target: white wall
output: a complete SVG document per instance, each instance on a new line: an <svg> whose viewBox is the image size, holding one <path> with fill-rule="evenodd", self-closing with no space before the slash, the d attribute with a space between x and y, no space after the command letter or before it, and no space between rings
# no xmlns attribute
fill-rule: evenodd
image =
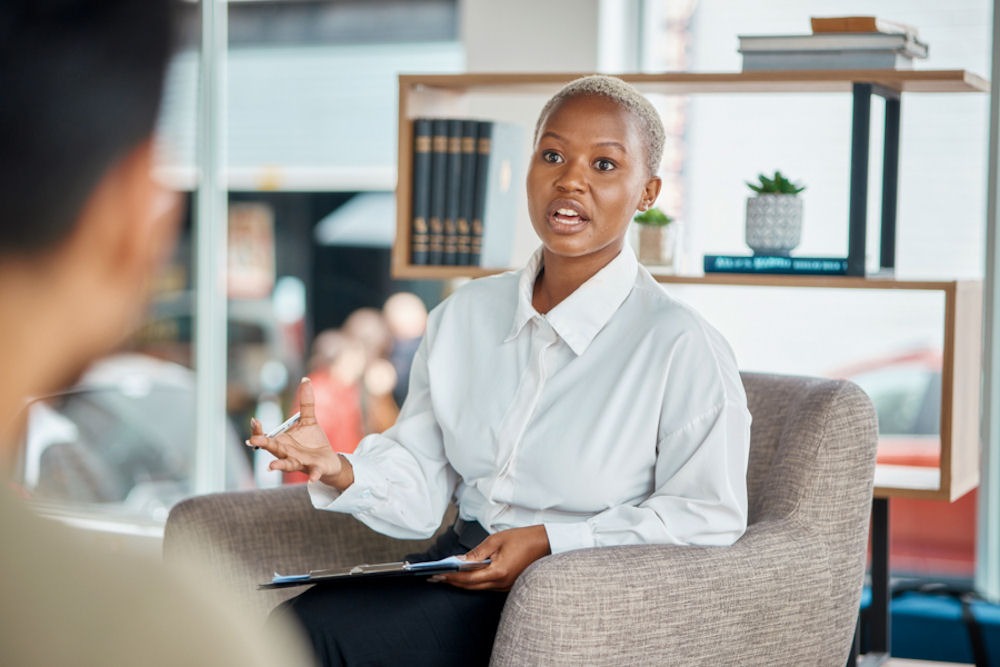
<svg viewBox="0 0 1000 667"><path fill-rule="evenodd" d="M600 11L598 0L461 0L460 5L460 36L465 48L467 70L473 72L595 71L598 61L598 22Z"/></svg>
<svg viewBox="0 0 1000 667"><path fill-rule="evenodd" d="M701 96L692 99L687 188L689 196L693 252L746 250L742 242L743 201L748 191L742 183L760 171L779 168L807 184L801 254L843 254L846 250L847 195L851 104L850 95ZM897 267L899 275L927 277L977 277L982 275L988 94L903 96L898 221ZM706 71L738 71L737 34L809 33L809 16L874 14L916 26L929 46L930 58L915 62L916 69L963 68L987 77L989 73L991 7L987 0L954 0L946 5L930 0L886 0L859 2L840 0L772 0L766 3L735 3L725 0L700 0L696 11L691 54L691 69ZM873 99L873 142L869 210L872 230L877 226L880 178L881 100ZM877 237L873 234L868 245L872 261L877 261Z"/></svg>
<svg viewBox="0 0 1000 667"><path fill-rule="evenodd" d="M460 27L467 72L531 72L554 71L587 73L597 71L627 71L637 67L641 42L638 36L639 0L507 0L500 2L489 0L463 0L460 4ZM522 122L526 119L534 119L546 100L545 96L523 96L515 100L509 97L483 95L468 104L464 111L470 115ZM538 247L538 240L529 224L519 222L515 229L513 260L515 265L522 263ZM518 221L527 221L526 198L519 199Z"/></svg>
<svg viewBox="0 0 1000 667"><path fill-rule="evenodd" d="M743 253L743 208L748 191L744 183L759 172L780 169L805 182L805 226L799 254L840 255L846 253L851 99L848 94L783 95L703 95L687 98L681 181L684 269L699 269L703 253ZM719 327L734 345L743 368L820 374L868 356L879 356L903 348L942 345L941 302L935 295L917 294L910 298L879 292L689 288L671 286L666 289L687 300ZM897 276L911 278L979 277L982 273L988 95L907 95L903 98L897 253ZM989 74L990 8L988 0L957 0L945 7L931 0L770 0L766 3L736 3L729 0L675 0L647 5L656 25L645 25L642 45L648 54L657 35L666 36L662 21L683 17L694 4L687 45L656 43L662 53L684 49L684 56L653 70L682 65L692 71L738 71L741 65L736 43L738 34L807 33L810 15L874 14L916 25L930 46L930 59L918 62L917 68L964 68L985 76ZM610 64L631 62L638 39L627 35L635 5L626 0L562 0L497 2L466 0L462 3L462 26L468 71L614 71ZM877 218L880 205L880 100L874 100L869 252L877 258ZM537 243L531 230L519 229L515 257L525 257Z"/></svg>
<svg viewBox="0 0 1000 667"><path fill-rule="evenodd" d="M690 98L684 185L686 197L685 242L689 266L698 263L703 253L750 253L742 241L746 185L758 172L779 169L807 185L801 255L842 255L846 252L851 101L849 94L816 95L703 95ZM983 275L988 94L908 94L903 96L897 244L897 276L903 278L977 278ZM899 299L895 293L866 296L797 290L677 290L725 332L745 368L820 374L861 358L878 356L905 348L942 345L941 311L936 299ZM733 71L741 68L736 35L809 33L809 16L871 14L915 25L930 46L930 58L916 62L917 69L965 69L989 77L991 7L987 0L955 0L946 6L930 0L886 0L859 2L840 0L771 0L766 3L735 3L725 0L700 0L694 16L689 59L691 69L701 71ZM880 206L881 100L874 98L870 189L868 254L877 262L877 231Z"/></svg>

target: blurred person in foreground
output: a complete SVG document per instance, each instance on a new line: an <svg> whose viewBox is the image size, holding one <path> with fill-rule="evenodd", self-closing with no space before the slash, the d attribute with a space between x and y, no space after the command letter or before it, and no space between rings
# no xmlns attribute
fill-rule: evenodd
<svg viewBox="0 0 1000 667"><path fill-rule="evenodd" d="M0 6L0 196L0 338L0 455L5 473L12 464L13 421L29 396L51 392L72 383L88 364L120 343L140 317L152 276L173 247L179 216L179 196L160 187L152 176L154 153L152 136L171 42L172 4L166 0L5 0ZM282 627L263 637L258 624L216 598L206 578L163 569L159 563L102 551L69 530L35 516L4 488L0 493L0 526L4 545L0 552L0 663L7 665L236 665L309 664L302 649Z"/></svg>

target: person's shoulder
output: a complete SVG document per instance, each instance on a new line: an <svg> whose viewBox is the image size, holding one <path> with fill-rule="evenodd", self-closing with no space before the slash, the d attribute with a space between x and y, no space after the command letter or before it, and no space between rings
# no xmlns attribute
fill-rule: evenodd
<svg viewBox="0 0 1000 667"><path fill-rule="evenodd" d="M644 269L640 268L632 294L635 308L643 313L647 324L660 329L683 330L707 334L715 330L700 313L688 304L669 293Z"/></svg>
<svg viewBox="0 0 1000 667"><path fill-rule="evenodd" d="M472 312L492 312L498 305L513 303L516 299L516 293L520 272L515 270L474 279L462 284L431 311L429 317L434 320L438 320L447 315Z"/></svg>
<svg viewBox="0 0 1000 667"><path fill-rule="evenodd" d="M738 367L734 352L729 342L720 331L692 306L671 294L646 271L641 269L634 290L636 312L645 313L643 326L651 328L664 340L672 340L684 350L683 358L692 364L703 369L714 368L719 377L738 377Z"/></svg>
<svg viewBox="0 0 1000 667"><path fill-rule="evenodd" d="M449 299L464 300L477 300L483 297L498 294L508 295L516 291L521 271L506 271L505 272L468 280L456 289Z"/></svg>

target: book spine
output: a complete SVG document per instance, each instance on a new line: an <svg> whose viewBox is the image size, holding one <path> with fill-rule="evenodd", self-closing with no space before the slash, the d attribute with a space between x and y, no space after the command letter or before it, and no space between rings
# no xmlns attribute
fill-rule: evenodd
<svg viewBox="0 0 1000 667"><path fill-rule="evenodd" d="M477 123L478 127L476 145L476 168L473 212L469 261L470 265L478 266L481 259L485 209L487 193L492 133L493 129L493 123L489 121L481 121Z"/></svg>
<svg viewBox="0 0 1000 667"><path fill-rule="evenodd" d="M472 227L475 205L476 173L478 125L477 121L471 120L465 120L462 124L461 149L461 181L458 219L456 223L457 237L457 265L469 265L471 261Z"/></svg>
<svg viewBox="0 0 1000 667"><path fill-rule="evenodd" d="M447 191L448 121L444 119L435 119L432 124L431 171L431 190L429 224L429 236L428 263L432 265L439 265L443 262L444 244L444 222Z"/></svg>
<svg viewBox="0 0 1000 667"><path fill-rule="evenodd" d="M456 265L458 261L458 234L457 225L460 207L462 168L461 157L462 121L453 119L448 122L447 181L445 199L445 213L443 222L444 236L442 264L447 265Z"/></svg>
<svg viewBox="0 0 1000 667"><path fill-rule="evenodd" d="M430 119L421 118L413 120L413 162L411 228L411 263L415 265L427 265L429 257L429 220L431 185L431 159L432 123Z"/></svg>
<svg viewBox="0 0 1000 667"><path fill-rule="evenodd" d="M847 275L847 260L843 258L828 258L773 256L758 255L750 256L704 255L704 273L741 273L807 275Z"/></svg>

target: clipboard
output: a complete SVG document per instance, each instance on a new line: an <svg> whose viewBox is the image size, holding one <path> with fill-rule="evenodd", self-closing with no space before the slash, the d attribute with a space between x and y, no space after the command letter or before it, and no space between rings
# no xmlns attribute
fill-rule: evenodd
<svg viewBox="0 0 1000 667"><path fill-rule="evenodd" d="M440 560L412 563L405 561L370 564L360 564L352 567L316 570L300 574L283 575L276 572L270 582L259 585L258 589L269 589L361 579L400 576L429 576L442 573L480 569L490 564L491 560L475 561L467 561L455 555Z"/></svg>

